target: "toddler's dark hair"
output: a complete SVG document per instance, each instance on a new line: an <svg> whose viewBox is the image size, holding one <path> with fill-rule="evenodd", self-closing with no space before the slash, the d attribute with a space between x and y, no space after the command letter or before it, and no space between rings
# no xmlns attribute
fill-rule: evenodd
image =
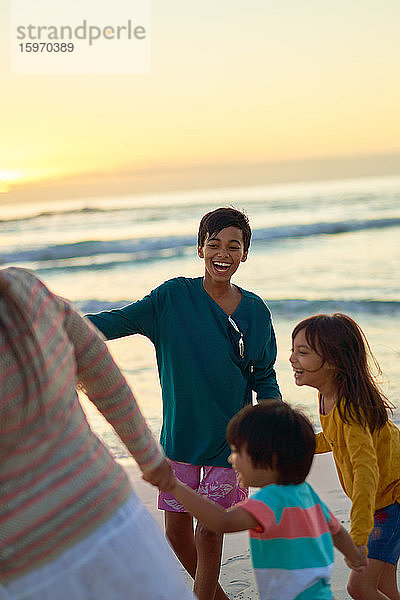
<svg viewBox="0 0 400 600"><path fill-rule="evenodd" d="M242 232L243 237L244 251L247 252L250 246L251 232L248 217L242 212L236 209L228 207L223 207L214 210L204 215L200 222L198 234L198 246L203 247L208 234L209 237L216 235L222 230L228 227L238 227Z"/></svg>
<svg viewBox="0 0 400 600"><path fill-rule="evenodd" d="M271 401L260 404L247 406L234 416L228 424L226 437L229 444L238 450L245 449L250 456L254 467L263 468L277 468L279 475L279 479L277 483L285 485L302 483L306 478L311 467L316 445L315 434L311 423L301 412L280 401Z"/></svg>

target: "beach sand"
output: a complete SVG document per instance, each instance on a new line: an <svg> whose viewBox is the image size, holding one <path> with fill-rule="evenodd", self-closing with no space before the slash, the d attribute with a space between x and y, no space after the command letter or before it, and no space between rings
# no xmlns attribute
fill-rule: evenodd
<svg viewBox="0 0 400 600"><path fill-rule="evenodd" d="M247 531L225 536L220 582L227 595L233 600L258 600L258 595L250 560ZM313 487L346 529L350 526L349 514L351 503L342 490L339 483L331 454L316 455L308 480ZM122 459L121 463L127 471L136 492L158 523L163 527L163 512L157 509L157 490L142 480L140 472L135 462L129 459ZM346 587L349 571L343 560L343 556L335 550L335 567L332 579L332 589L336 600L350 600ZM187 577L189 584L191 577Z"/></svg>

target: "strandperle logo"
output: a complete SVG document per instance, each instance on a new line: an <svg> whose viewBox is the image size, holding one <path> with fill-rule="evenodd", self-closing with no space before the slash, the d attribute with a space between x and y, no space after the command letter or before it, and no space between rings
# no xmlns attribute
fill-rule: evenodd
<svg viewBox="0 0 400 600"><path fill-rule="evenodd" d="M151 33L150 0L70 0L66 1L54 0L10 0L10 69L13 74L48 74L53 75L74 74L149 74L151 70Z"/></svg>
<svg viewBox="0 0 400 600"><path fill-rule="evenodd" d="M59 42L72 41L88 41L90 47L94 42L102 39L107 40L146 40L146 28L142 25L134 25L130 19L123 25L105 25L104 27L90 24L85 18L82 23L75 27L67 25L36 25L30 24L26 26L20 25L16 27L16 39L26 41L43 41L50 42L55 41Z"/></svg>

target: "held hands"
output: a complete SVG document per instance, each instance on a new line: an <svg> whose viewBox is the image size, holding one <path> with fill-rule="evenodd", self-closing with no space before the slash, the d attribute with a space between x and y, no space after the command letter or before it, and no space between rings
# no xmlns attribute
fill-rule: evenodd
<svg viewBox="0 0 400 600"><path fill-rule="evenodd" d="M175 485L176 481L175 475L172 469L168 460L164 459L162 463L154 469L142 474L142 478L154 486L158 487L161 491L168 492L172 490Z"/></svg>
<svg viewBox="0 0 400 600"><path fill-rule="evenodd" d="M357 572L363 571L367 565L367 552L365 546L356 546L359 556L358 560L351 560L346 557L344 558L346 563L349 568Z"/></svg>

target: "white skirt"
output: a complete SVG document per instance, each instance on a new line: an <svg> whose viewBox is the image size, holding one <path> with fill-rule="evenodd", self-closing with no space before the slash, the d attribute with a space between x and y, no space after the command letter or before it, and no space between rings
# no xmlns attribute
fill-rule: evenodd
<svg viewBox="0 0 400 600"><path fill-rule="evenodd" d="M0 586L0 600L196 600L187 586L179 563L157 524L134 493L113 517L96 531L51 562L4 586Z"/></svg>

